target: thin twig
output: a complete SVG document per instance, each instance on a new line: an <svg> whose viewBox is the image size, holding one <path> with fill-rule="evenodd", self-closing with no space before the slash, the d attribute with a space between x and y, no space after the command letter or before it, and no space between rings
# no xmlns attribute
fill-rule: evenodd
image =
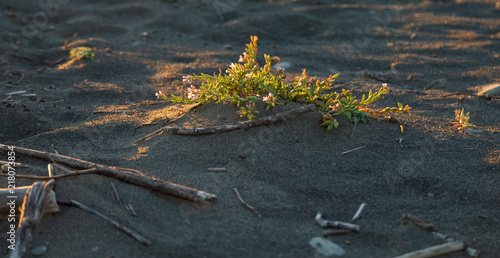
<svg viewBox="0 0 500 258"><path fill-rule="evenodd" d="M117 201L120 206L126 210L133 216L137 217L137 215L130 204L126 205L123 205L123 204L117 190L112 182L111 181L111 185L115 194L116 198Z"/></svg>
<svg viewBox="0 0 500 258"><path fill-rule="evenodd" d="M294 116L310 112L316 110L316 107L313 103L308 105L304 106L290 110L277 114L272 115L256 119L245 121L240 122L232 124L214 126L194 128L176 127L168 126L164 127L136 140L135 143L142 142L160 134L164 132L185 135L197 135L212 134L230 131L235 130L241 128L247 129L247 128L259 126L284 121Z"/></svg>
<svg viewBox="0 0 500 258"><path fill-rule="evenodd" d="M74 200L69 201L71 202L58 201L58 204L63 205L71 206L75 206L95 215L108 222L113 225L120 230L121 230L133 237L138 241L143 244L147 246L151 246L152 242L148 239L138 233L127 227L122 225L116 221L106 216L101 213L82 204Z"/></svg>
<svg viewBox="0 0 500 258"><path fill-rule="evenodd" d="M234 190L234 191L237 197L243 206L244 206L259 216L260 219L261 215L258 211L257 209L250 205L245 202L241 197L239 193L235 187Z"/></svg>
<svg viewBox="0 0 500 258"><path fill-rule="evenodd" d="M56 154L59 154L57 150L55 148L53 144L51 144L52 149L53 149Z"/></svg>
<svg viewBox="0 0 500 258"><path fill-rule="evenodd" d="M361 213L366 205L366 203L362 203L355 214L351 220L351 223L353 223L357 221L361 216Z"/></svg>
<svg viewBox="0 0 500 258"><path fill-rule="evenodd" d="M424 88L424 91L427 90L440 83L440 80L439 79L433 82L433 83L429 85Z"/></svg>
<svg viewBox="0 0 500 258"><path fill-rule="evenodd" d="M342 152L342 155L344 155L357 150L367 147L365 146L360 146L362 147L358 147L347 151Z"/></svg>

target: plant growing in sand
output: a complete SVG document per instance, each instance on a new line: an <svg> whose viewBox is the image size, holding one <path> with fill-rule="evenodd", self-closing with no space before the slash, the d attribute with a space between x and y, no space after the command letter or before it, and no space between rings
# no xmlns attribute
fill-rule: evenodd
<svg viewBox="0 0 500 258"><path fill-rule="evenodd" d="M94 57L95 55L91 47L78 47L77 48L73 48L70 52L70 57L71 59L82 60L88 59L89 60L94 60Z"/></svg>
<svg viewBox="0 0 500 258"><path fill-rule="evenodd" d="M251 36L251 42L247 44L246 52L241 55L238 63L232 63L225 73L211 75L205 74L184 76L183 81L190 85L187 96L167 96L160 91L155 95L161 99L182 103L204 103L208 101L229 102L239 107L239 113L241 117L246 117L251 120L259 113L255 104L260 101L266 104L268 109L278 105L285 105L292 101L307 104L314 104L322 116L321 126L326 127L328 132L339 125L334 117L341 114L345 115L352 122L367 122L370 114L381 115L391 112L405 113L410 111L410 107L398 103L398 107L388 107L381 109L371 109L366 106L381 98L383 94L388 93L389 89L386 84L376 92L369 91L368 96L363 95L360 101L350 91L344 89L340 92L331 92L332 85L339 74L331 75L324 80L309 77L305 70L291 82L286 82L285 68L276 67L274 70L272 66L280 62L279 57L274 57L264 54L265 64L261 67L257 61L258 50L257 45L258 36ZM202 81L201 85L198 89L192 85L193 81Z"/></svg>
<svg viewBox="0 0 500 258"><path fill-rule="evenodd" d="M464 114L464 110L462 107L462 110L455 110L455 116L456 122L452 122L453 126L459 131L469 129L473 129L478 128L473 124L469 123L470 115L469 117L469 112L466 114Z"/></svg>

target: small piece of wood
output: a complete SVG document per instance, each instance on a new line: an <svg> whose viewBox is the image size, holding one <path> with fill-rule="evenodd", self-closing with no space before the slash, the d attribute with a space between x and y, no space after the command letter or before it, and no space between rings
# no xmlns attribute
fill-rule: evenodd
<svg viewBox="0 0 500 258"><path fill-rule="evenodd" d="M69 201L71 202L65 202L61 201L57 202L62 205L75 206L86 211L95 215L108 222L120 230L121 230L126 233L133 237L138 241L143 244L147 246L151 246L152 242L148 239L138 233L127 227L122 225L114 220L113 220L99 212L84 205L74 200Z"/></svg>
<svg viewBox="0 0 500 258"><path fill-rule="evenodd" d="M455 240L449 236L438 232L432 232L432 235L437 238L447 242L454 242ZM478 257L480 252L475 249L471 248L472 247L467 247L465 251L466 251L469 256L474 257Z"/></svg>
<svg viewBox="0 0 500 258"><path fill-rule="evenodd" d="M241 204L259 216L260 219L261 215L258 211L257 209L250 205L245 202L241 197L239 193L235 187L234 190L234 191L237 197Z"/></svg>
<svg viewBox="0 0 500 258"><path fill-rule="evenodd" d="M115 178L121 181L133 184L165 194L176 196L191 201L203 201L217 199L216 195L185 186L177 184L167 181L147 176L137 170L119 167L103 165L79 159L47 152L34 150L15 146L11 146L0 144L0 152L10 152L9 147L14 148L16 155L26 156L49 161L52 162L56 162L75 168L88 170L95 169L95 171L89 172ZM37 177L37 179L47 179L67 177L74 174L70 174L66 175L60 175L53 177ZM79 175L83 174L83 171L75 174ZM22 175L16 175L16 177L20 177Z"/></svg>
<svg viewBox="0 0 500 258"><path fill-rule="evenodd" d="M33 234L42 217L43 214L49 202L50 192L55 184L54 180L46 182L37 182L32 185L32 187L27 190L21 211L20 221L17 233L15 248L11 252L10 257L15 258L22 257L26 254L32 239Z"/></svg>
<svg viewBox="0 0 500 258"><path fill-rule="evenodd" d="M320 212L319 211L315 217L315 222L316 220L317 224L324 228L334 228L347 229L353 231L359 232L360 230L360 226L355 224L337 221L332 221L324 220L322 217L322 213Z"/></svg>
<svg viewBox="0 0 500 258"><path fill-rule="evenodd" d="M280 113L256 119L245 121L239 122L232 124L203 127L191 127L193 128L180 127L166 126L156 131L138 139L133 143L139 143L161 134L164 132L183 135L199 135L212 134L230 131L242 128L245 129L258 126L280 122L284 121L291 118L291 117L306 113L311 112L317 109L314 104L307 105L296 108Z"/></svg>
<svg viewBox="0 0 500 258"><path fill-rule="evenodd" d="M351 223L353 223L357 221L361 216L361 213L366 205L366 203L362 203L355 214L351 220Z"/></svg>
<svg viewBox="0 0 500 258"><path fill-rule="evenodd" d="M441 255L447 254L464 250L466 246L463 242L457 241L453 242L451 242L431 247L423 249L395 257L396 258L422 258L433 257Z"/></svg>
<svg viewBox="0 0 500 258"><path fill-rule="evenodd" d="M427 90L440 83L440 80L439 79L435 81L429 85L424 88L424 91Z"/></svg>

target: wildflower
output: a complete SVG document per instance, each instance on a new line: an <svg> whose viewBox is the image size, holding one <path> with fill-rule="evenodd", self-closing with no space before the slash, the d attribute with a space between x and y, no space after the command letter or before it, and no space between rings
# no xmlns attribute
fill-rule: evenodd
<svg viewBox="0 0 500 258"><path fill-rule="evenodd" d="M387 83L383 83L382 86L384 88L388 91L392 90L391 89L390 86L389 88Z"/></svg>
<svg viewBox="0 0 500 258"><path fill-rule="evenodd" d="M239 60L239 62L245 62L245 61L247 54L248 53L243 53L243 57L242 55L240 55Z"/></svg>
<svg viewBox="0 0 500 258"><path fill-rule="evenodd" d="M231 62L230 68L232 69L236 69L236 64L232 63Z"/></svg>
<svg viewBox="0 0 500 258"><path fill-rule="evenodd" d="M230 74L230 70L228 68L225 72L229 74Z"/></svg>
<svg viewBox="0 0 500 258"><path fill-rule="evenodd" d="M188 75L185 76L183 76L183 82L186 83L191 84L192 82L192 78L191 80L192 76Z"/></svg>
<svg viewBox="0 0 500 258"><path fill-rule="evenodd" d="M158 98L166 98L165 94L161 91L159 91L155 93L155 96Z"/></svg>
<svg viewBox="0 0 500 258"><path fill-rule="evenodd" d="M272 99L274 95L271 93L269 93L268 96L263 97L263 101L271 101L271 99Z"/></svg>
<svg viewBox="0 0 500 258"><path fill-rule="evenodd" d="M333 110L337 110L340 106L338 102L337 104L332 106L333 105L329 105L329 108Z"/></svg>
<svg viewBox="0 0 500 258"><path fill-rule="evenodd" d="M246 78L251 79L252 78L252 74L251 73L247 73L245 76Z"/></svg>
<svg viewBox="0 0 500 258"><path fill-rule="evenodd" d="M197 89L192 85L188 88L188 99L190 99L197 100L198 98L198 94L196 94L200 91Z"/></svg>
<svg viewBox="0 0 500 258"><path fill-rule="evenodd" d="M277 66L279 67L276 67L278 73L283 73L285 70L285 68L281 67Z"/></svg>

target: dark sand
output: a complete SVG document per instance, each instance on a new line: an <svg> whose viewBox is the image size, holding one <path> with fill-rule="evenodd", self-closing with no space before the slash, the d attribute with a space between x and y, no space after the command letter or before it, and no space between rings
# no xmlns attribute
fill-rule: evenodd
<svg viewBox="0 0 500 258"><path fill-rule="evenodd" d="M144 246L107 223L79 209L62 206L60 216L43 219L34 236L32 247L48 246L44 257L315 257L315 250L308 245L311 238L321 235L322 230L314 223L314 216L320 209L327 219L349 221L363 201L368 203L360 219L361 233L327 238L347 250L344 257L390 257L441 243L433 239L430 233L416 227L399 225L402 214L409 213L432 221L441 232L467 242L486 257L500 257L500 105L498 101L462 96L443 98L446 94L457 92L477 93L481 85L500 82L500 5L498 1L397 1L388 6L385 1L203 1L180 1L176 3L153 1L71 1L46 10L35 1L0 1L0 96L20 90L38 94L36 98L14 96L15 106L0 105L0 143L53 152L51 144L62 154L104 164L138 169L149 175L217 194L218 201L202 205L194 204L98 175L89 175L58 180L55 189L59 200L74 199L99 211L153 240L151 248ZM359 95L379 88L382 83L363 76L363 71L388 79L392 91L374 105L381 107L403 103L412 106L412 115L397 115L405 124L403 136L397 125L374 120L355 126L342 117L340 128L329 133L319 126L319 114L309 113L283 123L214 135L196 136L162 135L134 146L135 140L157 129L168 119L180 118L174 124L179 126L212 125L240 121L234 106L207 104L188 112L186 106L168 104L136 105L145 101L156 101L155 92L160 90L168 94L186 94L187 85L182 83L182 75L217 72L238 59L251 35L259 35L259 58L265 52L293 65L286 72L290 79L306 68L310 74L325 79L329 74L341 72L335 89L347 88ZM94 47L95 61L64 62L38 73L35 69L68 56L71 49L78 46ZM471 114L471 119L483 132L477 135L455 131L448 123L454 120L454 110L463 108ZM40 169L18 169L17 173L45 175L47 163L19 156L16 160ZM115 184L124 203L132 205L140 217L132 217L115 202L111 182ZM262 219L241 205L232 191L236 187L246 202L259 209ZM9 224L2 223L0 233L3 256L7 253L6 231ZM208 167L226 167L228 173L208 173ZM279 107L260 114L278 113L291 107ZM344 155L340 153L361 146L367 147ZM18 179L17 185L30 185L32 181ZM140 125L151 122L159 123L134 130ZM11 71L24 71L23 80L17 75ZM467 257L464 252L446 257ZM437 80L438 84L427 90L422 90ZM0 178L0 185L7 185L5 178ZM76 33L76 37L65 44Z"/></svg>

